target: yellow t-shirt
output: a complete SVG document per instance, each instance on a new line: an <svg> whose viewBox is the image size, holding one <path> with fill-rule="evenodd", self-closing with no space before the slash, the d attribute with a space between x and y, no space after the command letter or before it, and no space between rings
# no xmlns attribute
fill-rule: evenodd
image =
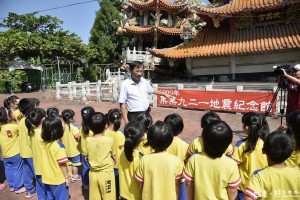
<svg viewBox="0 0 300 200"><path fill-rule="evenodd" d="M78 137L79 135L79 130L76 124L70 124L70 127L66 124L64 133L63 138L63 140L62 140L65 147L66 152L68 157L74 157L79 155L81 150L80 146L80 142L75 139L76 134Z"/></svg>
<svg viewBox="0 0 300 200"><path fill-rule="evenodd" d="M32 148L33 158L34 170L36 175L41 175L42 173L42 165L41 161L42 159L42 155L43 139L41 137L41 129L34 129L34 133L30 135Z"/></svg>
<svg viewBox="0 0 300 200"><path fill-rule="evenodd" d="M47 143L43 142L42 147L42 159L41 157L42 164L42 168L41 172L42 177L42 181L44 184L55 185L59 185L64 183L65 182L65 178L63 173L60 168L60 164L68 163L68 159L65 150L64 146L61 142L57 141L52 141L54 142Z"/></svg>
<svg viewBox="0 0 300 200"><path fill-rule="evenodd" d="M188 150L188 154L191 155L198 152L203 152L204 147L203 143L203 139L200 135L198 138L194 139L190 145L189 144ZM225 154L227 156L232 156L233 152L233 149L232 144L229 144L228 148L226 149Z"/></svg>
<svg viewBox="0 0 300 200"><path fill-rule="evenodd" d="M1 125L0 138L0 143L2 151L2 154L4 158L9 158L14 156L20 153L19 144L19 126L15 124L3 124L5 125Z"/></svg>
<svg viewBox="0 0 300 200"><path fill-rule="evenodd" d="M245 139L238 142L237 143L234 150L232 157L238 164L239 172L242 179L242 183L239 188L239 190L244 191L246 186L247 186L249 179L251 175L255 170L263 168L268 166L266 154L262 154L262 150L264 142L260 139L258 139L256 146L253 152L248 152L244 153L248 146L248 142L247 139Z"/></svg>
<svg viewBox="0 0 300 200"><path fill-rule="evenodd" d="M114 144L113 148L113 152L115 152L116 158L116 163L114 167L114 168L118 169L119 167L121 150L124 148L125 138L124 134L120 131L115 131L108 129L107 129L104 134L105 136L109 136L109 137L113 138Z"/></svg>
<svg viewBox="0 0 300 200"><path fill-rule="evenodd" d="M171 199L176 200L177 198L176 194L175 181L179 181L182 179L183 163L178 157L170 154L166 152L160 153L155 153L143 156L140 162L138 169L137 169L135 177L138 181L143 183L143 188L142 199L161 199L166 200Z"/></svg>
<svg viewBox="0 0 300 200"><path fill-rule="evenodd" d="M188 161L184 170L183 175L186 180L190 182L193 181L194 183L194 199L211 199L214 197L213 199L221 199L225 200L229 199L227 191L227 187L234 189L238 187L241 183L241 180L236 163L230 158L224 155L222 157L213 159L204 153L196 153L191 156Z"/></svg>
<svg viewBox="0 0 300 200"><path fill-rule="evenodd" d="M89 137L93 136L93 132L90 130L88 134L85 134L82 127L81 126L79 133L80 131L80 142L81 150L81 154L85 156L87 155L86 142L86 138Z"/></svg>
<svg viewBox="0 0 300 200"><path fill-rule="evenodd" d="M287 160L285 160L284 164L287 166L292 167L296 167L294 168L300 169L300 150L294 150L291 155Z"/></svg>
<svg viewBox="0 0 300 200"><path fill-rule="evenodd" d="M94 137L87 137L86 141L87 147L87 155L91 170L96 171L105 171L105 170L109 171L113 170L114 165L114 161L112 157L113 153L113 140L111 137L105 136L104 136L96 138Z"/></svg>
<svg viewBox="0 0 300 200"><path fill-rule="evenodd" d="M11 110L14 116L15 115L19 121L23 118L23 117L20 112L19 109L15 109L17 110Z"/></svg>
<svg viewBox="0 0 300 200"><path fill-rule="evenodd" d="M20 150L20 154L22 158L32 158L33 154L32 155L31 143L30 136L28 134L28 130L25 124L25 119L27 118L22 118L19 123L19 138Z"/></svg>
<svg viewBox="0 0 300 200"><path fill-rule="evenodd" d="M279 168L267 167L256 171L252 174L246 189L244 193L253 199L257 199L258 198L262 200L280 200L278 199L287 200L293 200L300 199L300 191L299 193L300 185L300 170L291 167Z"/></svg>
<svg viewBox="0 0 300 200"><path fill-rule="evenodd" d="M133 153L133 161L131 162L127 160L124 150L121 153L120 160L119 173L120 189L120 193L121 197L126 198L124 199L131 200L140 199L139 183L134 177L139 164L140 160L142 156L138 150L134 150Z"/></svg>
<svg viewBox="0 0 300 200"><path fill-rule="evenodd" d="M167 148L167 152L170 154L178 156L182 161L183 161L187 159L187 152L189 145L187 142L177 137L175 137L174 136L173 141L169 147Z"/></svg>
<svg viewBox="0 0 300 200"><path fill-rule="evenodd" d="M145 132L144 136L144 140L139 144L138 148L139 152L140 152L144 155L147 155L152 153L156 151L150 147L152 146L149 145L147 146L144 145L146 144L148 140L147 139L147 135Z"/></svg>

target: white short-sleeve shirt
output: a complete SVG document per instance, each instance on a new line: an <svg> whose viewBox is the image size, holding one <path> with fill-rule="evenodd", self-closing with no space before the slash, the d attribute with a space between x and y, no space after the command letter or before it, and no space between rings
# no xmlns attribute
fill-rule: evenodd
<svg viewBox="0 0 300 200"><path fill-rule="evenodd" d="M145 111L149 108L149 103L148 94L152 94L154 91L153 87L150 84L146 79L142 78L138 84L134 82L131 77L127 79L121 84L120 91L119 103L121 103L126 104L128 112L134 112Z"/></svg>

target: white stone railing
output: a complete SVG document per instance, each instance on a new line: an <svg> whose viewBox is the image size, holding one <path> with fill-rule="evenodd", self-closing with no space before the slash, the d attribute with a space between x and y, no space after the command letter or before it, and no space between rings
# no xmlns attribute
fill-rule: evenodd
<svg viewBox="0 0 300 200"><path fill-rule="evenodd" d="M139 61L144 63L148 63L148 64L152 63L156 65L162 64L167 62L163 59L162 58L156 57L150 54L149 52L145 51L137 51L135 47L131 50L128 48L126 48L126 57L127 63L130 63L134 61Z"/></svg>
<svg viewBox="0 0 300 200"><path fill-rule="evenodd" d="M83 83L70 82L67 84L62 84L58 82L56 84L56 99L58 100L63 99L88 101L86 100L97 101L99 102L104 101L117 102L119 90L119 82L114 79L108 79L107 81L103 82L100 81L96 82L91 82L87 81Z"/></svg>

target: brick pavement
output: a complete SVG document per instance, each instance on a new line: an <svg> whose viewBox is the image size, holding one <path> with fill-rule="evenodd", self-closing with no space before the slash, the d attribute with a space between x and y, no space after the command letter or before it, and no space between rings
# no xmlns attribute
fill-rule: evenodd
<svg viewBox="0 0 300 200"><path fill-rule="evenodd" d="M75 123L80 125L81 121L80 110L84 107L88 105L94 107L96 111L106 113L110 109L115 108L119 106L118 104L106 103L91 102L73 101L67 101L63 100L57 101L55 99L55 91L48 91L43 93L44 92L22 93L16 94L19 98L34 97L41 100L40 107L45 109L54 106L58 108L60 112L64 109L69 108L73 109L76 113L75 118ZM152 108L151 114L154 121L160 120L164 120L165 116L172 113L177 113L181 115L184 121L184 130L180 137L188 142L190 142L195 138L201 134L200 120L203 115L206 111L196 110L177 109L171 108L163 108ZM226 121L231 127L234 132L233 145L244 136L242 133L241 114L218 112L218 114L222 120ZM77 200L88 199L88 193L81 190L81 183L77 182L70 185L70 194L72 200ZM8 200L15 199L17 200L25 198L23 194L19 195L9 192L8 187L4 190L0 191L0 200ZM267 119L271 131L275 130L280 124L280 119L276 119L269 117ZM8 97L8 94L0 94L0 102L3 102L4 99ZM31 198L33 200L37 199L36 196ZM124 126L120 127L123 128Z"/></svg>

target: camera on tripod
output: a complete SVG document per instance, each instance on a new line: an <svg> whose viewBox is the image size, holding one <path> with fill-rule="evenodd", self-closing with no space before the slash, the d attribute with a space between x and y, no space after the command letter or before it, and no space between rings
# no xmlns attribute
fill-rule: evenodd
<svg viewBox="0 0 300 200"><path fill-rule="evenodd" d="M273 66L274 69L274 73L279 76L282 76L284 73L281 69L285 70L286 73L290 73L291 72L290 67L290 65L289 64L286 64L282 65L277 65Z"/></svg>

